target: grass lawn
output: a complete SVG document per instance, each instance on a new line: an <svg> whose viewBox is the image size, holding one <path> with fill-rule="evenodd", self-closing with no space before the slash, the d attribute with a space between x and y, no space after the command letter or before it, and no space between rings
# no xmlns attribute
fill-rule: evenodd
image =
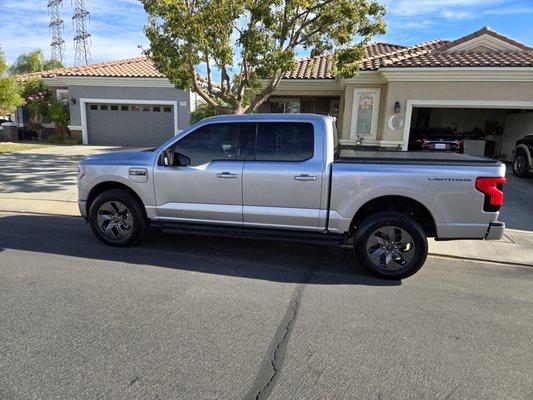
<svg viewBox="0 0 533 400"><path fill-rule="evenodd" d="M28 143L22 143L4 142L0 142L0 154L3 153L14 152L39 148L48 147L53 145L50 144Z"/></svg>

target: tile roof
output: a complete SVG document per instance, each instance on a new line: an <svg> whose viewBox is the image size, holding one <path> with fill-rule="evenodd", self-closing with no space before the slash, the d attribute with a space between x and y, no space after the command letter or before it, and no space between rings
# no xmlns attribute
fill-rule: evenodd
<svg viewBox="0 0 533 400"><path fill-rule="evenodd" d="M372 43L366 46L365 53L365 57L361 60L360 67L361 70L376 70L380 65L382 59L387 56L397 55L412 52L422 51L428 48L433 48L447 42L439 40L428 42L409 47L387 43ZM334 60L334 54L327 54L313 57L308 57L297 60L295 68L284 75L284 79L334 79L335 75L332 73Z"/></svg>
<svg viewBox="0 0 533 400"><path fill-rule="evenodd" d="M69 67L18 76L16 80L25 81L30 76L40 76L44 78L49 78L65 76L100 77L135 78L164 78L164 75L158 72L151 60L146 57L138 57L121 60L73 67Z"/></svg>
<svg viewBox="0 0 533 400"><path fill-rule="evenodd" d="M384 60L382 67L394 68L411 67L533 67L533 49L526 51L501 51L479 52L453 52L439 51L427 52L422 54L408 55L404 57L396 57Z"/></svg>
<svg viewBox="0 0 533 400"><path fill-rule="evenodd" d="M450 42L444 47L440 50L446 50L454 47L469 41L476 38L484 35L488 35L498 39L518 48L522 50L533 50L533 49L523 44L512 39L497 32L486 26L479 30L456 40Z"/></svg>
<svg viewBox="0 0 533 400"><path fill-rule="evenodd" d="M386 43L375 43L367 46L366 53L360 64L360 70L365 71L377 70L382 67L392 68L413 67L533 67L533 48L527 46L494 31L486 26L478 31L454 41L436 40L409 46L403 46ZM331 54L314 57L310 57L298 60L294 69L284 75L284 79L333 79L332 69L335 57ZM513 46L519 50L460 51L451 51L454 47L484 35L489 35Z"/></svg>

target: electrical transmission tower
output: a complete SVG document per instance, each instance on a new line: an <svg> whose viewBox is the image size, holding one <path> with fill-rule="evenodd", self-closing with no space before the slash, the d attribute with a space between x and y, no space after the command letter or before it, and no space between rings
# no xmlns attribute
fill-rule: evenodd
<svg viewBox="0 0 533 400"><path fill-rule="evenodd" d="M62 6L62 0L49 0L47 7L50 18L49 28L50 32L51 40L51 58L65 63L65 42L62 37L63 27L63 21L60 16L60 10Z"/></svg>
<svg viewBox="0 0 533 400"><path fill-rule="evenodd" d="M73 0L74 10L73 16L72 18L75 30L74 37L74 44L75 54L74 61L75 65L82 65L89 64L91 60L90 47L91 43L90 40L91 36L87 30L87 20L91 17L85 6L85 0Z"/></svg>

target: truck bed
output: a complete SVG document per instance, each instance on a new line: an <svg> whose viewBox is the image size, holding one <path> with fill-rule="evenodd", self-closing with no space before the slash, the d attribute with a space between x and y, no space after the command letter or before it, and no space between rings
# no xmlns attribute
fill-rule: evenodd
<svg viewBox="0 0 533 400"><path fill-rule="evenodd" d="M342 150L334 163L355 163L388 164L413 164L436 165L474 165L479 166L488 165L493 166L499 164L499 161L489 158L462 154L443 152L390 152L368 151Z"/></svg>

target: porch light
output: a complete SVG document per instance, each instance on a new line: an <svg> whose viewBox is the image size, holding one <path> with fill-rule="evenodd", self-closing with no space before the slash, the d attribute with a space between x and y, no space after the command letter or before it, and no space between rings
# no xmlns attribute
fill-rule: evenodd
<svg viewBox="0 0 533 400"><path fill-rule="evenodd" d="M76 103L76 99L73 97L71 97L70 100L70 104L75 105Z"/></svg>
<svg viewBox="0 0 533 400"><path fill-rule="evenodd" d="M401 110L401 106L399 101L396 101L394 105L394 113L399 114Z"/></svg>

